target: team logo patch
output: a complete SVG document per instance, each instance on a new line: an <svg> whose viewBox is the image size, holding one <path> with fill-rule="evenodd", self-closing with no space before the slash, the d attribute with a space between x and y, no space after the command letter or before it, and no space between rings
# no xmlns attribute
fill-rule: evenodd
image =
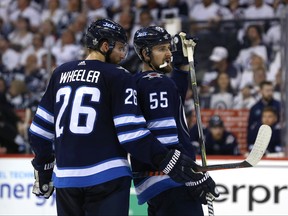
<svg viewBox="0 0 288 216"><path fill-rule="evenodd" d="M162 78L163 74L158 73L154 72L152 72L148 74L142 77L144 78L148 78L149 80L155 78Z"/></svg>

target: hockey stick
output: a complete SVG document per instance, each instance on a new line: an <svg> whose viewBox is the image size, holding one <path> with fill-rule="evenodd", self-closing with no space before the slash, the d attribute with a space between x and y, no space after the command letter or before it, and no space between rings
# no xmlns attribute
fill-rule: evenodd
<svg viewBox="0 0 288 216"><path fill-rule="evenodd" d="M219 164L204 166L197 165L195 169L196 172L214 171L221 170L233 169L244 168L255 167L261 159L263 156L271 139L272 131L269 125L261 125L257 134L257 136L255 142L251 151L245 160L244 160L240 162L223 164ZM150 172L137 172L133 173L133 177L136 178L142 178L150 176L154 176L165 175L163 172L157 171L152 171Z"/></svg>
<svg viewBox="0 0 288 216"><path fill-rule="evenodd" d="M196 43L191 39L187 40L186 37L186 33L182 32L179 35L182 41L183 51L184 56L189 58L188 59L189 65L189 69L191 81L193 96L194 104L196 115L196 120L198 129L199 137L199 142L201 150L201 154L202 166L207 166L206 152L205 143L202 124L200 110L200 106L198 94L196 77L194 63L194 49L196 45ZM206 197L208 208L208 210L209 216L213 216L214 214L213 201L212 195L207 193Z"/></svg>

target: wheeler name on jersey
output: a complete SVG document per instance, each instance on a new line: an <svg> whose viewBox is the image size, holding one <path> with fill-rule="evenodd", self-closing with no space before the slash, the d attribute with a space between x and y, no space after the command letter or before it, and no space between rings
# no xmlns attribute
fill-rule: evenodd
<svg viewBox="0 0 288 216"><path fill-rule="evenodd" d="M87 73L87 71L83 69L78 69L80 70L75 70L64 72L61 73L60 84L62 83L75 82L75 81L82 82L88 82L97 83L100 75L100 73L99 71L89 70Z"/></svg>

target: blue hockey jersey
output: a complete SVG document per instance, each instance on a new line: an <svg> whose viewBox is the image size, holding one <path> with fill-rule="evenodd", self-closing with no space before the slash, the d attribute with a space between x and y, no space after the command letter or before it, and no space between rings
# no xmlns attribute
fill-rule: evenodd
<svg viewBox="0 0 288 216"><path fill-rule="evenodd" d="M175 69L171 78L163 74L153 71L142 72L135 75L137 86L138 98L138 102L141 108L149 129L158 140L167 148L176 148L190 156L195 160L195 156L194 151L190 143L190 139L184 111L183 104L188 85L188 72L180 71ZM169 176L165 175L161 176L155 176L144 178L135 178L134 183L139 204L142 204L158 194L168 189L182 185L173 181ZM133 172L154 171L155 169L148 164L143 163L132 157L131 156L131 161Z"/></svg>
<svg viewBox="0 0 288 216"><path fill-rule="evenodd" d="M55 149L56 163L54 168L53 179L54 185L59 188L72 187L83 187L95 185L124 176L131 176L131 170L127 158L127 151L143 162L152 164L152 158L159 154L166 154L168 150L161 145L159 141L152 136L149 130L137 104L137 94L134 82L131 75L124 69L118 66L95 60L85 60L66 63L55 69L45 93L39 105L29 131L31 147L35 155L35 161L40 164L47 160Z"/></svg>

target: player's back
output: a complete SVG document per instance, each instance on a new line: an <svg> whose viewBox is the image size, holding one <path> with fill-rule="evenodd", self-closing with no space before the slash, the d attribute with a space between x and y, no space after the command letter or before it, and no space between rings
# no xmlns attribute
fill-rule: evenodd
<svg viewBox="0 0 288 216"><path fill-rule="evenodd" d="M75 61L64 64L59 67L54 71L46 92L41 101L35 117L32 124L32 132L38 126L55 133L54 143L56 155L56 165L54 169L56 176L54 183L56 187L79 186L88 186L92 184L104 182L121 176L130 175L130 171L126 156L126 152L119 142L114 124L113 117L120 115L125 115L127 110L127 106L122 106L120 100L124 101L122 92L129 88L129 79L130 75L122 68L95 60L87 60L83 61ZM55 124L48 125L41 119L41 113L46 116L51 115ZM86 180L78 179L79 176L86 178ZM134 98L127 98L128 103Z"/></svg>

